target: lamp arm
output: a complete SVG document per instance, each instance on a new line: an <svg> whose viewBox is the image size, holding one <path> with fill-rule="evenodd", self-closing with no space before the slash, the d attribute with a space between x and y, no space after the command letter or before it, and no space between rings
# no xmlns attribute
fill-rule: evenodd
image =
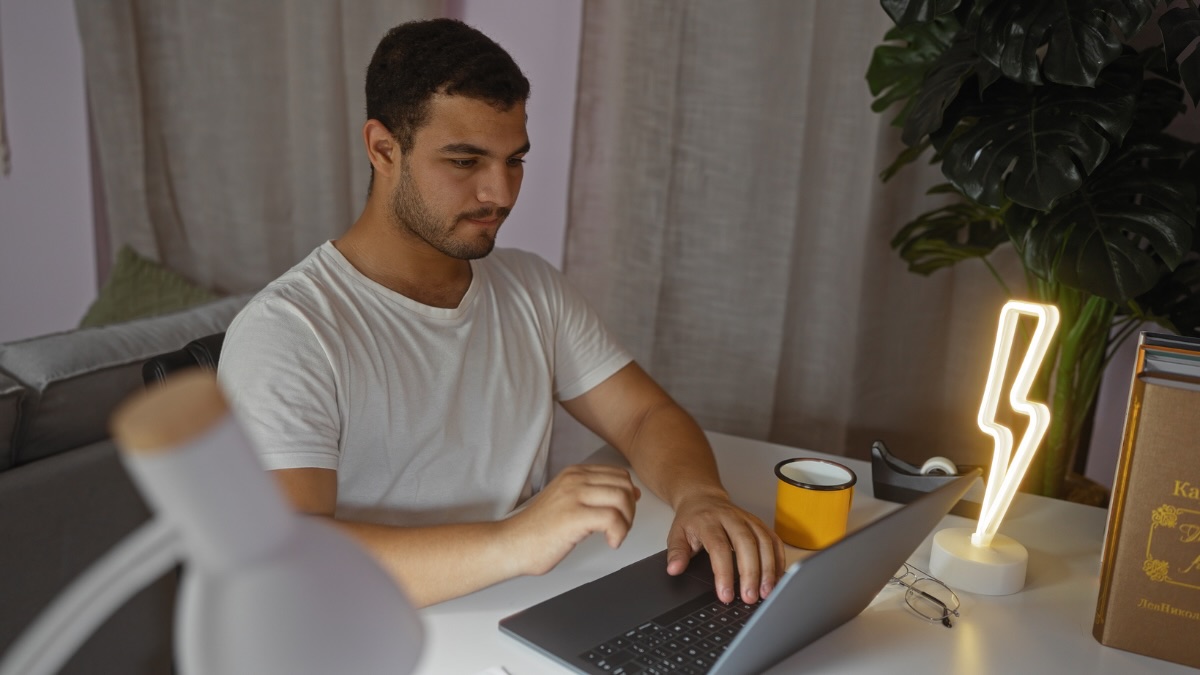
<svg viewBox="0 0 1200 675"><path fill-rule="evenodd" d="M51 602L17 640L0 661L0 675L41 675L57 672L80 645L113 612L137 592L159 577L181 560L182 540L175 528L163 518L155 517L130 534L77 578Z"/></svg>

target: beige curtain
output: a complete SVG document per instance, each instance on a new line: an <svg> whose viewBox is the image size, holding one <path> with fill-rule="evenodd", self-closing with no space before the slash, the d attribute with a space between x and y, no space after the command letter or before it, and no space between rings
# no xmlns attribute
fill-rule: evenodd
<svg viewBox="0 0 1200 675"><path fill-rule="evenodd" d="M127 244L195 281L223 292L252 291L280 274L322 242L341 233L357 215L365 196L369 167L361 152L359 134L365 111L363 82L370 55L385 31L401 21L438 15L443 3L429 0L291 0L287 2L76 0L83 46L90 113L111 250Z"/></svg>
<svg viewBox="0 0 1200 675"><path fill-rule="evenodd" d="M974 424L1004 292L981 263L967 263L927 278L909 273L888 242L911 216L936 205L923 192L941 177L928 165L911 166L885 186L877 176L901 147L890 116L874 114L864 77L872 51L891 24L877 3L836 0L731 3L726 0L608 2L586 1L565 272L591 299L642 365L707 428L837 454L866 457L873 439L884 439L896 453L917 460L939 453L961 462L984 463L992 448ZM1020 274L1012 259L1001 265L1002 275Z"/></svg>
<svg viewBox="0 0 1200 675"><path fill-rule="evenodd" d="M3 52L2 45L0 45L0 176L7 176L11 170L11 159L5 119L5 109L3 79L3 61L2 56Z"/></svg>

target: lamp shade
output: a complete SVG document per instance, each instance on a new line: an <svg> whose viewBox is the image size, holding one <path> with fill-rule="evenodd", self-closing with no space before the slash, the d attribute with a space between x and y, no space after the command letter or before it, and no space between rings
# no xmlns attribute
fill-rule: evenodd
<svg viewBox="0 0 1200 675"><path fill-rule="evenodd" d="M329 522L290 511L279 488L259 463L247 437L231 413L214 377L198 370L178 375L124 403L113 417L113 435L135 482L156 513L153 519L114 548L63 591L0 659L0 675L40 675L55 671L90 633L130 595L180 561L185 563L175 633L176 661L180 675L324 675L342 673L399 675L412 671L419 657L423 633L417 614L393 580L356 542Z"/></svg>
<svg viewBox="0 0 1200 675"><path fill-rule="evenodd" d="M229 674L236 675L359 673L408 673L414 668L423 639L419 618L392 578L355 541L327 521L291 512L274 480L263 470L246 435L230 411L213 375L198 370L180 375L124 404L113 417L113 434L131 475L159 517L166 519L180 534L185 565L177 611L176 656L181 675Z"/></svg>
<svg viewBox="0 0 1200 675"><path fill-rule="evenodd" d="M316 520L298 522L291 535L271 550L270 555L224 571L185 569L178 607L176 642L177 661L181 675L198 675L210 673L250 674L409 673L415 666L423 634L415 613L380 569L339 532Z"/></svg>

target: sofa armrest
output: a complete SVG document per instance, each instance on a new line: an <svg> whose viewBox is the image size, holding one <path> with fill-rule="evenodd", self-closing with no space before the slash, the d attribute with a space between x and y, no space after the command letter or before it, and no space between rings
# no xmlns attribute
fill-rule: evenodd
<svg viewBox="0 0 1200 675"><path fill-rule="evenodd" d="M0 653L4 653L12 642L67 585L150 517L150 512L125 471L113 443L105 441L0 473L0 538L5 552L0 557ZM174 601L178 575L174 571L141 591L112 615L77 651L59 673L79 675L104 672L138 675L165 675L171 673Z"/></svg>

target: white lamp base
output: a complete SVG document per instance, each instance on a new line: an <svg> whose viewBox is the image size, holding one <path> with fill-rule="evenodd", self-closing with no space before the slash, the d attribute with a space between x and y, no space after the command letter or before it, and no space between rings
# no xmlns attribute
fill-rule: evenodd
<svg viewBox="0 0 1200 675"><path fill-rule="evenodd" d="M996 534L990 547L978 547L971 542L973 530L962 528L952 528L939 531L934 536L931 555L930 570L931 574L951 587L969 592L987 595L1007 595L1020 591L1024 587L1028 558L1026 547L1006 535Z"/></svg>

